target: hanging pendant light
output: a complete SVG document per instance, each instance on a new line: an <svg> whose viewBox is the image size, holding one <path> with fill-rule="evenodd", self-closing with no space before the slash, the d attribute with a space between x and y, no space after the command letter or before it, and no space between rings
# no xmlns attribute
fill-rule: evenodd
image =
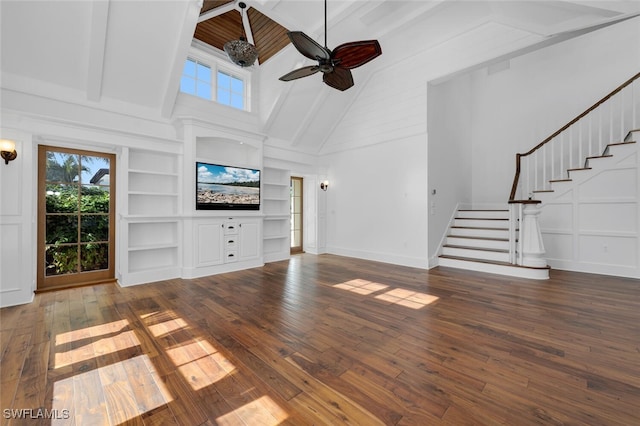
<svg viewBox="0 0 640 426"><path fill-rule="evenodd" d="M258 57L258 51L255 46L248 42L244 36L240 36L239 39L226 42L223 47L229 58L232 62L242 67L252 66ZM244 17L244 10L246 6L245 2L241 2L237 5L241 8L242 18ZM244 19L242 19L243 23Z"/></svg>

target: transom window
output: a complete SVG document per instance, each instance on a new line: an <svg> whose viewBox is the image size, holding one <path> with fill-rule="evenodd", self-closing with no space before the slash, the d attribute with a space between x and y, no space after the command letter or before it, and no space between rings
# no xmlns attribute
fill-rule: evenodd
<svg viewBox="0 0 640 426"><path fill-rule="evenodd" d="M181 79L180 90L181 92L202 98L208 100L212 100L224 105L230 106L237 109L243 110L247 110L246 99L247 99L245 79L226 71L218 69L189 57L186 61Z"/></svg>
<svg viewBox="0 0 640 426"><path fill-rule="evenodd" d="M197 96L208 100L212 100L212 75L210 66L189 58L186 62L183 71L180 89L181 92Z"/></svg>
<svg viewBox="0 0 640 426"><path fill-rule="evenodd" d="M218 70L217 77L217 101L222 104L228 105L240 109L244 109L244 80Z"/></svg>

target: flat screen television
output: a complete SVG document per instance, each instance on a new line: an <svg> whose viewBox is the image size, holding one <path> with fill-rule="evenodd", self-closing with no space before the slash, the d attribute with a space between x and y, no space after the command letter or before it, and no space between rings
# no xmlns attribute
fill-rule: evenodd
<svg viewBox="0 0 640 426"><path fill-rule="evenodd" d="M260 170L199 162L196 162L196 210L260 210Z"/></svg>

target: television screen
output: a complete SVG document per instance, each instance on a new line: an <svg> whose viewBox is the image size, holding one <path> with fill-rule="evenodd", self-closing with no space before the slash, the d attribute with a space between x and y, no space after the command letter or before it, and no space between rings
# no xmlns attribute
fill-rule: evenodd
<svg viewBox="0 0 640 426"><path fill-rule="evenodd" d="M196 162L196 210L260 210L260 170Z"/></svg>

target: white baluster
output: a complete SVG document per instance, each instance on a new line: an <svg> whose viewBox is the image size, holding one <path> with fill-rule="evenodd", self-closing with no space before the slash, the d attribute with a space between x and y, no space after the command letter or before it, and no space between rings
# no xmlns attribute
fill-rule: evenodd
<svg viewBox="0 0 640 426"><path fill-rule="evenodd" d="M603 154L602 133L602 121L603 109L600 105L598 108L599 113L598 134L598 138L599 142L598 143L598 153Z"/></svg>
<svg viewBox="0 0 640 426"><path fill-rule="evenodd" d="M560 135L560 174L561 178L564 178L564 173L565 173L563 168L564 158L564 133L563 131Z"/></svg>
<svg viewBox="0 0 640 426"><path fill-rule="evenodd" d="M624 134L624 118L625 114L624 101L624 90L619 91L620 101L620 136L619 141L623 141L625 135Z"/></svg>
<svg viewBox="0 0 640 426"><path fill-rule="evenodd" d="M582 123L580 119L576 124L578 125L578 156L577 160L580 168L584 163L582 148L584 142L583 138Z"/></svg>

